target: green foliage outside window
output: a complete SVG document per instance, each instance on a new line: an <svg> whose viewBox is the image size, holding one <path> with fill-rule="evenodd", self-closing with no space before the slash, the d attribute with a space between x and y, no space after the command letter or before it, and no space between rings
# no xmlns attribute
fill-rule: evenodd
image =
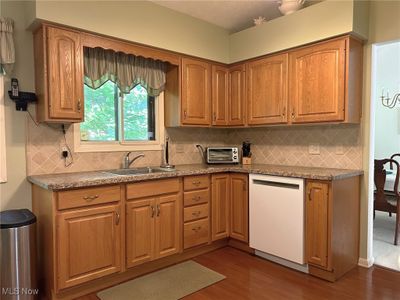
<svg viewBox="0 0 400 300"><path fill-rule="evenodd" d="M154 126L154 103L148 95L146 89L139 85L132 89L129 94L123 94L120 98L120 92L117 86L112 81L108 81L96 90L84 85L85 113L85 121L80 124L81 136L81 140L92 141L117 141L121 140L130 141L143 141L155 139Z"/></svg>

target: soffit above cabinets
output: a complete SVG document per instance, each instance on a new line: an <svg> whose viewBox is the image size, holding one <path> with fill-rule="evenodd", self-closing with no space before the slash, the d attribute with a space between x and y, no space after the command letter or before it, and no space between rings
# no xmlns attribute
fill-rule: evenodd
<svg viewBox="0 0 400 300"><path fill-rule="evenodd" d="M218 0L214 1L204 0L184 1L152 0L154 3L191 16L221 27L227 30L231 33L237 32L253 26L253 19L260 16L265 17L266 20L271 20L282 16L278 8L278 1L274 0ZM307 0L305 6L312 5L322 1L320 0L315 1Z"/></svg>

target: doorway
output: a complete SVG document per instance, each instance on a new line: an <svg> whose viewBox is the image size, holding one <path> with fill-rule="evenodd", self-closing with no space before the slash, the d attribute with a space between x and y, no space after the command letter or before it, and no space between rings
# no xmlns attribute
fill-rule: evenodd
<svg viewBox="0 0 400 300"><path fill-rule="evenodd" d="M372 65L371 100L371 131L373 142L371 142L371 152L373 159L381 159L390 158L394 155L399 154L393 158L400 163L400 40L373 45ZM373 222L373 255L375 264L381 266L395 270L400 272L400 236L398 245L394 245L396 218L396 214L383 211L376 210ZM384 187L386 193L394 192L394 185L396 177L396 168L391 169L389 164L385 165L386 175L386 181ZM374 189L374 180L370 183ZM369 169L374 171L373 166ZM397 202L391 202L393 205Z"/></svg>

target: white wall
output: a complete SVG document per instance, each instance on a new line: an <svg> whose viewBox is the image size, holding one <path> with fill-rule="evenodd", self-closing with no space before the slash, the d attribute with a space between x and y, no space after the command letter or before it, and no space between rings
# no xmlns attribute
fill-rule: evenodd
<svg viewBox="0 0 400 300"><path fill-rule="evenodd" d="M371 99L375 104L375 158L381 159L390 157L393 153L400 153L400 107L398 104L393 110L383 106L380 99ZM395 93L400 93L400 41L391 43L387 43L377 46L376 51L376 80L373 84L378 95L381 96L383 89L385 98L388 92L391 99Z"/></svg>

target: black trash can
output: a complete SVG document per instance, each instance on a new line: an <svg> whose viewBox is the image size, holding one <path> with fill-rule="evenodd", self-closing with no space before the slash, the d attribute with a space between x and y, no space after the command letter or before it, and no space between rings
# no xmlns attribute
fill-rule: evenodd
<svg viewBox="0 0 400 300"><path fill-rule="evenodd" d="M11 300L38 299L38 295L36 269L36 218L34 214L27 209L20 209L16 210L9 210L0 212L0 273L1 300Z"/></svg>

